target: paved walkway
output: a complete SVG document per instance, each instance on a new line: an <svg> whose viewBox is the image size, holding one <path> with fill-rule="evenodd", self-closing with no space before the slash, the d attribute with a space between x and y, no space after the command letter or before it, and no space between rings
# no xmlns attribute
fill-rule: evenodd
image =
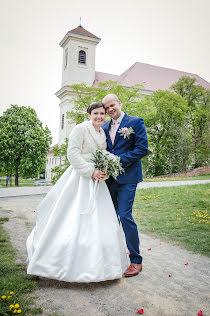
<svg viewBox="0 0 210 316"><path fill-rule="evenodd" d="M183 181L179 180L181 181L172 181L154 182L142 182L138 184L138 189L144 189L156 187L168 187L177 186L190 185L203 184L210 183L210 180L189 180Z"/></svg>
<svg viewBox="0 0 210 316"><path fill-rule="evenodd" d="M0 188L0 198L9 197L21 196L36 195L45 194L49 192L52 186L28 187L15 187L9 188L11 187L5 188ZM189 180L185 181L173 181L153 182L142 182L138 184L138 189L144 189L156 187L168 187L175 186L190 185L203 184L210 183L210 180Z"/></svg>

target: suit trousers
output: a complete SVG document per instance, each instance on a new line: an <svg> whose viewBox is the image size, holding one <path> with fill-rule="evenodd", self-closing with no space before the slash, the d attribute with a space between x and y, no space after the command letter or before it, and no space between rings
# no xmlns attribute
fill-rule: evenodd
<svg viewBox="0 0 210 316"><path fill-rule="evenodd" d="M121 184L119 183L111 177L106 181L117 215L119 218L123 228L125 235L127 247L130 253L129 255L131 263L142 263L142 258L140 254L139 245L139 239L137 227L132 215L132 208L136 191L137 183L131 184Z"/></svg>

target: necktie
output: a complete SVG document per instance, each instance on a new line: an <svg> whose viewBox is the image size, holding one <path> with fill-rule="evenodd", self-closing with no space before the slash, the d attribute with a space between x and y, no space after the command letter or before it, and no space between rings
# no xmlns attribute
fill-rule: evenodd
<svg viewBox="0 0 210 316"><path fill-rule="evenodd" d="M114 121L114 128L111 134L111 139L113 145L114 143L114 141L116 134L119 124L119 122L118 121Z"/></svg>

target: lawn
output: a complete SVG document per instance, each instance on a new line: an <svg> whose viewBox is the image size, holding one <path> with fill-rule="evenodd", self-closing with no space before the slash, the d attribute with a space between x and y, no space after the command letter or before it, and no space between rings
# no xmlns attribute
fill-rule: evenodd
<svg viewBox="0 0 210 316"><path fill-rule="evenodd" d="M156 188L137 190L134 205L133 214L138 227L139 232L146 234L151 233L151 235L164 241L168 241L187 249L193 252L202 254L210 257L210 184L201 184L203 185L184 186L176 187Z"/></svg>
<svg viewBox="0 0 210 316"><path fill-rule="evenodd" d="M33 186L33 183L36 181L33 179L25 179L19 178L19 186ZM5 188L6 186L6 181L5 179L1 179L0 184L0 186ZM12 181L12 187L15 187L15 179L13 176ZM10 186L10 182L9 180L8 187L9 188Z"/></svg>
<svg viewBox="0 0 210 316"><path fill-rule="evenodd" d="M37 288L36 277L27 275L26 272L26 266L23 264L16 263L16 255L14 250L10 242L7 234L3 228L2 223L8 220L8 218L0 218L0 315L2 316L18 314L21 315L37 315L42 313L42 309L34 305L34 301L33 297L29 295L33 290Z"/></svg>

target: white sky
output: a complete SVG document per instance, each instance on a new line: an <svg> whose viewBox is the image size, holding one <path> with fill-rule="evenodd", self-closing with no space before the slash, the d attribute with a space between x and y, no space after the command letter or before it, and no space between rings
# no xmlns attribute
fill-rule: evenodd
<svg viewBox="0 0 210 316"><path fill-rule="evenodd" d="M61 87L62 49L58 44L68 31L78 26L82 16L82 26L89 31L101 38L101 42L96 47L96 70L119 75L137 61L198 74L210 83L210 43L209 39L210 23L210 0L95 0L0 0L0 114L12 104L31 106L35 109L42 122L50 128L53 138L53 145L58 141L59 99L54 95Z"/></svg>

